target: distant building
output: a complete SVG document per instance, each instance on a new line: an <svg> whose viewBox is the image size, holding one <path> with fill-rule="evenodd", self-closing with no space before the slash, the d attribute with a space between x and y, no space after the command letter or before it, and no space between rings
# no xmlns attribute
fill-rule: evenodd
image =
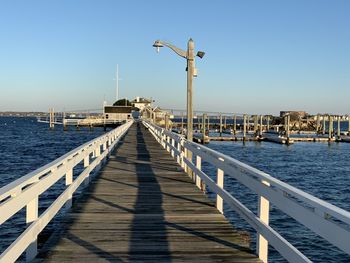
<svg viewBox="0 0 350 263"><path fill-rule="evenodd" d="M309 115L308 114L308 113L304 111L280 111L280 117L284 117L285 115L289 115L303 118Z"/></svg>
<svg viewBox="0 0 350 263"><path fill-rule="evenodd" d="M151 105L152 101L148 99L139 97L137 97L132 101L131 102L132 106L137 108L141 111L143 111L144 108Z"/></svg>
<svg viewBox="0 0 350 263"><path fill-rule="evenodd" d="M109 120L120 121L128 120L128 119L132 118L132 114L133 108L132 106L104 106L104 115L105 119Z"/></svg>

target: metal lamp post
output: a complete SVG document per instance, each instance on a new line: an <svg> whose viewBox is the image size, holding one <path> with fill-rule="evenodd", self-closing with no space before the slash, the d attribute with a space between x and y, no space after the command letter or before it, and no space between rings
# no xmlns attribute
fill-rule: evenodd
<svg viewBox="0 0 350 263"><path fill-rule="evenodd" d="M192 39L189 39L188 44L187 51L180 49L175 46L168 43L157 40L153 45L157 50L158 53L160 48L165 46L173 50L177 54L187 60L187 103L187 139L192 142L193 138L193 106L192 102L193 88L193 77L197 75L197 70L195 67L194 43ZM196 55L202 59L205 53L199 50Z"/></svg>

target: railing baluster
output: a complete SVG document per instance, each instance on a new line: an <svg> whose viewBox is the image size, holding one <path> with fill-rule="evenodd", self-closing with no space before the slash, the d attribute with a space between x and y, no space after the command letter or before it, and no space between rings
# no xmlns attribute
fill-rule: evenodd
<svg viewBox="0 0 350 263"><path fill-rule="evenodd" d="M258 215L262 222L266 223L265 224L269 225L269 200L268 200L262 196L258 195ZM260 259L264 262L268 262L268 241L259 233L257 233L257 240L256 251L259 256ZM262 183L268 186L270 186L269 182L263 181L262 182Z"/></svg>
<svg viewBox="0 0 350 263"><path fill-rule="evenodd" d="M174 148L175 146L175 141L172 137L171 139L171 144ZM171 152L171 156L174 157L175 153L172 147Z"/></svg>
<svg viewBox="0 0 350 263"><path fill-rule="evenodd" d="M217 185L221 188L225 187L224 186L224 171L220 169L217 169ZM217 194L216 202L216 206L219 211L223 214L223 199Z"/></svg>
<svg viewBox="0 0 350 263"><path fill-rule="evenodd" d="M31 201L27 204L26 209L26 222L27 224L31 224L33 222L38 219L38 196ZM26 252L26 262L29 262L34 259L37 254L37 238L36 236L34 241L27 247Z"/></svg>
<svg viewBox="0 0 350 263"><path fill-rule="evenodd" d="M201 158L198 154L196 157L196 168L199 170L201 170ZM201 188L201 179L198 174L197 176L196 174L196 185L200 190Z"/></svg>
<svg viewBox="0 0 350 263"><path fill-rule="evenodd" d="M73 170L71 169L66 172L65 183L67 187L69 185L72 184L73 180ZM68 209L72 207L72 195L70 195L66 203L65 208Z"/></svg>
<svg viewBox="0 0 350 263"><path fill-rule="evenodd" d="M84 168L88 167L90 163L90 154L88 155L84 158ZM90 180L90 174L89 174L84 181L84 185L85 187L89 184Z"/></svg>

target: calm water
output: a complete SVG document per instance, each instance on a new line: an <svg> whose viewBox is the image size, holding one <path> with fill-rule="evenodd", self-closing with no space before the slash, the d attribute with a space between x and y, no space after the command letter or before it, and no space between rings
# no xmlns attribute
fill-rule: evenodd
<svg viewBox="0 0 350 263"><path fill-rule="evenodd" d="M254 142L211 142L208 146L264 171L277 178L342 208L350 211L350 167L349 162L350 144L342 143L334 143L329 145L325 143L296 143L290 146L276 144L265 142L260 143ZM102 128L97 128L92 131L85 129L63 132L61 126L57 126L54 131L49 131L47 124L37 123L35 119L5 118L0 118L0 187L55 159L85 142L103 134ZM272 206L270 214L271 224L279 233L315 262L350 262L350 257L341 252ZM22 210L11 220L0 227L0 253L15 239L25 226ZM257 196L251 193L248 189L226 176L225 181L225 187L237 198L250 209L255 212L257 208ZM64 186L63 180L43 195L40 201L42 211L50 204ZM254 231L237 215L226 207L225 214L238 228L251 231L252 235L252 247L254 250L255 238ZM270 262L285 262L272 248L270 254ZM203 168L210 176L215 177L215 169L204 162Z"/></svg>
<svg viewBox="0 0 350 263"><path fill-rule="evenodd" d="M84 143L105 133L102 128L96 128L91 131L88 129L81 129L78 131L74 128L64 132L62 126L56 126L54 130L50 131L47 124L39 123L33 118L22 118L0 117L0 187L1 187L30 172L54 160ZM9 220L0 226L0 253L3 252L25 227L24 214L24 209L23 209ZM65 186L64 179L57 183L42 195L39 201L40 206L39 208L40 212L47 208L57 196L61 193ZM48 226L48 233L54 226L56 221ZM78 174L79 166L74 174ZM59 221L59 214L55 220Z"/></svg>
<svg viewBox="0 0 350 263"><path fill-rule="evenodd" d="M213 149L221 152L257 168L293 186L344 209L350 212L350 144L346 143L299 143L289 146L265 142L249 142L244 144L241 142L211 142L208 146ZM315 262L350 262L350 257L320 238L288 216L284 214L273 205L270 214L270 224L276 230L285 238L311 259ZM256 213L257 207L257 196L242 185L226 176L225 181L225 188L250 209ZM238 228L247 229L251 230L253 241L253 247L255 250L255 232L236 214L227 207L225 214ZM270 253L270 258L272 262L286 262L273 249ZM204 169L214 178L215 170L206 164Z"/></svg>

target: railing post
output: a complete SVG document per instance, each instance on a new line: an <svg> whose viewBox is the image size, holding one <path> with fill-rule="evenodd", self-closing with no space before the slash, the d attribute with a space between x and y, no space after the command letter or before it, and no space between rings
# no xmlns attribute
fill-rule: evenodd
<svg viewBox="0 0 350 263"><path fill-rule="evenodd" d="M38 219L38 196L37 196L27 204L26 209L26 223L29 224L33 222ZM34 259L37 254L37 237L35 237L35 238L26 250L26 262L29 262Z"/></svg>
<svg viewBox="0 0 350 263"><path fill-rule="evenodd" d="M170 141L170 136L166 135L166 148L167 152L170 152L170 145L169 147Z"/></svg>
<svg viewBox="0 0 350 263"><path fill-rule="evenodd" d="M67 187L69 185L72 184L73 180L73 170L71 169L66 172L65 183ZM66 203L65 208L67 209L71 208L72 204L72 195L70 195Z"/></svg>
<svg viewBox="0 0 350 263"><path fill-rule="evenodd" d="M95 157L99 157L101 153L101 147L99 143L98 144L98 145L95 150Z"/></svg>
<svg viewBox="0 0 350 263"><path fill-rule="evenodd" d="M181 167L181 145L179 141L177 143L177 149L179 153L177 156L177 162Z"/></svg>
<svg viewBox="0 0 350 263"><path fill-rule="evenodd" d="M196 157L196 168L199 170L201 170L201 158L198 154ZM200 190L201 188L201 179L198 174L197 176L196 174L196 185Z"/></svg>
<svg viewBox="0 0 350 263"><path fill-rule="evenodd" d="M186 163L186 162L183 161L184 169L184 170L187 174L188 167ZM183 158L187 158L187 153L188 151L186 147L184 149L184 154Z"/></svg>
<svg viewBox="0 0 350 263"><path fill-rule="evenodd" d="M224 171L220 169L217 169L217 185L221 188L223 189L224 185ZM220 213L221 212L223 215L223 199L217 194L216 202L216 206Z"/></svg>
<svg viewBox="0 0 350 263"><path fill-rule="evenodd" d="M269 200L268 200L262 196L258 196L258 215L262 222L266 224L267 225L269 225ZM258 234L256 247L258 256L259 256L259 259L266 263L267 261L268 263L268 242L260 233L256 233ZM263 181L261 182L267 186L270 186L269 182Z"/></svg>
<svg viewBox="0 0 350 263"><path fill-rule="evenodd" d="M171 139L171 143L172 147L174 147L175 147L175 141L172 137ZM175 156L175 152L174 152L173 148L171 150L171 156L174 157Z"/></svg>
<svg viewBox="0 0 350 263"><path fill-rule="evenodd" d="M84 159L84 168L88 167L90 163L90 159L89 156L91 155L87 155ZM89 175L85 178L84 182L84 186L87 186L89 184L90 180L90 175Z"/></svg>

